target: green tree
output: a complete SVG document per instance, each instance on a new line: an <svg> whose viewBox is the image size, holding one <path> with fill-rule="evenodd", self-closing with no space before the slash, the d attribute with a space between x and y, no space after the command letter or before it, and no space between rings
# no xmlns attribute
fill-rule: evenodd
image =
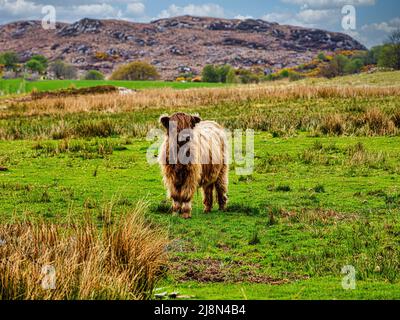
<svg viewBox="0 0 400 320"><path fill-rule="evenodd" d="M4 65L4 67L8 70L15 70L17 65L19 61L18 55L14 52L9 51L1 54L0 55L0 64Z"/></svg>
<svg viewBox="0 0 400 320"><path fill-rule="evenodd" d="M44 65L39 61L35 59L32 59L25 63L25 65L26 69L30 70L32 72L43 73L46 69Z"/></svg>
<svg viewBox="0 0 400 320"><path fill-rule="evenodd" d="M346 66L350 63L350 59L343 55L336 55L331 61L323 66L320 73L323 76L327 78L331 78L343 75L345 74Z"/></svg>
<svg viewBox="0 0 400 320"><path fill-rule="evenodd" d="M378 59L378 66L384 68L391 68L396 69L397 60L395 54L395 50L394 46L393 46L389 44L383 46L382 50L380 52Z"/></svg>
<svg viewBox="0 0 400 320"><path fill-rule="evenodd" d="M216 68L212 65L206 65L203 69L202 74L202 78L204 82L215 83L219 82L220 78L220 77Z"/></svg>
<svg viewBox="0 0 400 320"><path fill-rule="evenodd" d="M230 65L223 65L216 68L217 75L218 73L219 82L224 83L228 82L227 81L227 76L232 68Z"/></svg>
<svg viewBox="0 0 400 320"><path fill-rule="evenodd" d="M46 70L48 66L48 60L45 56L41 55L33 55L31 58L31 60L35 60L40 62L43 66Z"/></svg>
<svg viewBox="0 0 400 320"><path fill-rule="evenodd" d="M235 72L234 68L231 68L228 73L226 77L226 82L229 83L237 83L238 81L238 79L236 75L236 70Z"/></svg>
<svg viewBox="0 0 400 320"><path fill-rule="evenodd" d="M366 55L364 62L365 65L374 65L378 64L378 59L381 52L383 48L383 46L375 46L370 49Z"/></svg>
<svg viewBox="0 0 400 320"><path fill-rule="evenodd" d="M100 72L96 70L89 70L85 75L84 79L87 80L104 80L104 75Z"/></svg>
<svg viewBox="0 0 400 320"><path fill-rule="evenodd" d="M159 75L156 68L150 64L146 62L140 61L136 61L120 66L115 70L111 76L111 80L132 80L130 81L139 80L155 80L159 78Z"/></svg>
<svg viewBox="0 0 400 320"><path fill-rule="evenodd" d="M50 65L50 69L54 74L57 79L76 79L77 77L77 72L74 66L70 65L66 63L61 60L57 60Z"/></svg>
<svg viewBox="0 0 400 320"><path fill-rule="evenodd" d="M333 60L337 62L338 69L339 75L344 75L345 73L346 64L347 65L349 63L350 59L343 55L338 54L340 55L335 56Z"/></svg>
<svg viewBox="0 0 400 320"><path fill-rule="evenodd" d="M360 72L362 67L364 66L364 62L359 58L354 58L356 59L352 59L345 65L344 69L344 73L347 74L352 74Z"/></svg>
<svg viewBox="0 0 400 320"><path fill-rule="evenodd" d="M336 59L332 59L330 62L321 67L321 71L320 72L321 76L328 78L332 78L336 77L340 75L340 68L337 60Z"/></svg>
<svg viewBox="0 0 400 320"><path fill-rule="evenodd" d="M389 42L382 48L378 58L378 66L388 68L392 68L396 70L400 70L400 29L399 29L391 34L389 38Z"/></svg>

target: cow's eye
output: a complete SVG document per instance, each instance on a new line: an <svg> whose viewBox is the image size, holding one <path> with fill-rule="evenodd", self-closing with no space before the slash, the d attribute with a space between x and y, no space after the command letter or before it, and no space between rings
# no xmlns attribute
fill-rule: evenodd
<svg viewBox="0 0 400 320"><path fill-rule="evenodd" d="M190 137L188 137L190 136L186 137L186 142L189 142L190 141Z"/></svg>

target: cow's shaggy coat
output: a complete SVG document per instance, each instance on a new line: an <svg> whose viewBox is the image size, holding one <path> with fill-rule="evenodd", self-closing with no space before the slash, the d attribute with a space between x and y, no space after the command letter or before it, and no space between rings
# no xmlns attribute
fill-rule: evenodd
<svg viewBox="0 0 400 320"><path fill-rule="evenodd" d="M167 130L164 141L160 150L159 160L162 171L164 183L173 202L172 211L182 214L182 218L190 218L191 214L193 197L198 187L202 187L203 195L204 212L210 212L213 205L213 190L216 189L216 196L220 210L225 210L227 202L228 176L227 141L224 129L218 123L211 121L202 121L199 117L190 115L183 113L176 113L170 117L166 116L161 117L160 121ZM177 147L177 155L184 148L190 151L186 154L190 156L190 162L182 162L180 158L175 158L175 163L172 159L175 157L171 154L170 146L171 144ZM180 133L186 132L191 129L191 136L186 139L182 139L178 138ZM172 134L170 129L172 125L176 128L177 135Z"/></svg>

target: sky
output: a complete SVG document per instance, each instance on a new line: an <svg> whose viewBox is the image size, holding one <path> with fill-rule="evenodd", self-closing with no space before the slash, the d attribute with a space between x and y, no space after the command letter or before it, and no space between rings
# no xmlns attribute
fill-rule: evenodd
<svg viewBox="0 0 400 320"><path fill-rule="evenodd" d="M158 19L188 14L196 16L209 16L222 18L255 19L263 19L267 21L348 33L365 45L369 47L385 42L391 32L400 28L400 1L396 0L212 0L206 1L190 0L50 0L0 0L0 24L27 19L41 20L45 15L42 11L43 7L50 5L55 7L56 21L65 22L74 22L85 17L103 19L123 19L136 22L146 22ZM344 28L342 20L348 21L348 15L354 23L350 28ZM342 13L342 8L347 5L353 6L355 10Z"/></svg>

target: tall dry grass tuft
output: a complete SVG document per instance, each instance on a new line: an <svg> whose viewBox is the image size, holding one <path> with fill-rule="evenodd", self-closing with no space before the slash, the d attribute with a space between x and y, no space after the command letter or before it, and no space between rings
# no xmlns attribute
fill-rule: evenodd
<svg viewBox="0 0 400 320"><path fill-rule="evenodd" d="M393 114L391 119L394 124L397 128L400 128L400 111L398 111Z"/></svg>
<svg viewBox="0 0 400 320"><path fill-rule="evenodd" d="M333 114L325 116L321 123L319 128L322 133L328 135L341 135L343 134L345 130L344 125L345 127L345 122L341 114Z"/></svg>
<svg viewBox="0 0 400 320"><path fill-rule="evenodd" d="M367 126L367 130L371 133L368 135L384 135L388 134L389 135L395 133L396 127L392 120L384 113L380 109L376 108L372 108L365 113L362 118L362 122Z"/></svg>
<svg viewBox="0 0 400 320"><path fill-rule="evenodd" d="M145 205L139 202L132 211L118 218L112 217L112 205L103 213L104 222L101 228L88 219L81 223L72 222L63 225L41 222L21 222L0 225L0 300L31 299L149 299L156 282L161 276L167 261L166 250L168 239L166 232L148 222L144 217Z"/></svg>

